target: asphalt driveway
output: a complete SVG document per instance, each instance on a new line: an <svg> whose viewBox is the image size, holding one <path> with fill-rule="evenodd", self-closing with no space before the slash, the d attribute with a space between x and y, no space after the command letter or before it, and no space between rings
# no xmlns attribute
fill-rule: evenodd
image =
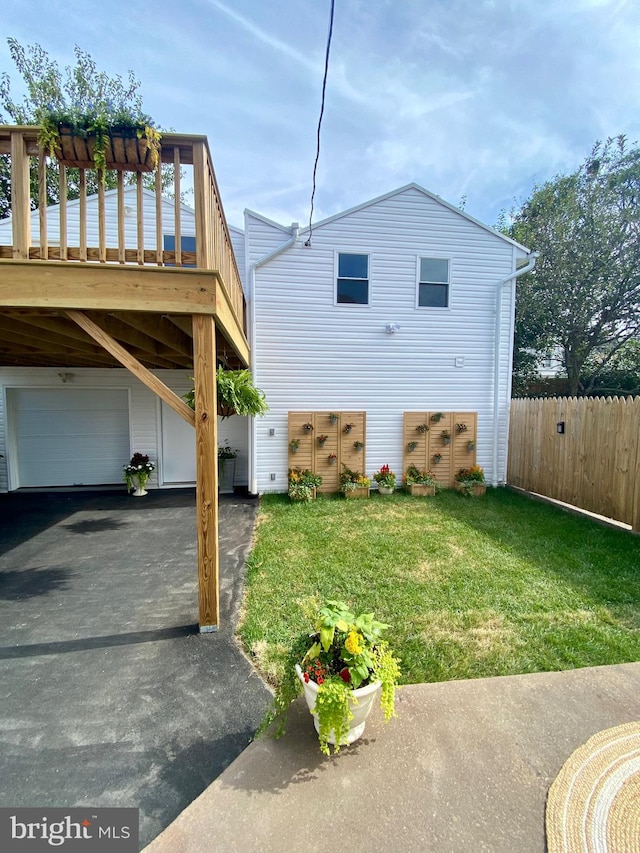
<svg viewBox="0 0 640 853"><path fill-rule="evenodd" d="M224 770L249 743L271 696L236 645L233 634L257 506L254 500L232 496L220 498L221 630L213 634L197 634L197 592L195 498L193 490L152 491L140 500L120 492L95 492L0 495L0 806L127 806L140 808L140 847L148 843Z"/></svg>

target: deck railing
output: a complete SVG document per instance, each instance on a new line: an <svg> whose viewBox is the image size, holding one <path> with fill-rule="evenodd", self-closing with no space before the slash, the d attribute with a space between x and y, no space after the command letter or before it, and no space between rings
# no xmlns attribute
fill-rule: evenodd
<svg viewBox="0 0 640 853"><path fill-rule="evenodd" d="M59 164L58 204L47 207L47 157L38 144L38 127L0 126L0 153L10 160L11 217L0 220L0 258L107 264L126 264L164 266L188 266L217 271L241 326L245 328L245 304L243 291L206 137L171 133L163 134L154 190L145 189L141 172L116 170L115 189L106 190L95 170L82 168L72 171ZM181 201L181 192L185 186L193 190L194 213ZM167 163L174 167L171 188L161 189ZM97 198L89 200L89 185L97 187ZM31 189L35 187L34 168L37 172L37 191Z"/></svg>

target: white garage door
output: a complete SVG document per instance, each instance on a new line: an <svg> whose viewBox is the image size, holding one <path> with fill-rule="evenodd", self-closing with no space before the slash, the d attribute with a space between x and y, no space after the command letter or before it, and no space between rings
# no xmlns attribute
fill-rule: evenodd
<svg viewBox="0 0 640 853"><path fill-rule="evenodd" d="M10 428L16 450L19 487L114 484L122 482L123 466L130 458L129 408L127 391L118 389L74 389L70 388L28 389L8 389Z"/></svg>

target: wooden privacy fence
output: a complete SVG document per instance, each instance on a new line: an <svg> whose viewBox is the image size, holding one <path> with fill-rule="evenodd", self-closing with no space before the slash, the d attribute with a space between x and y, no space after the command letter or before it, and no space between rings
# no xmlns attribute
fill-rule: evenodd
<svg viewBox="0 0 640 853"><path fill-rule="evenodd" d="M631 525L634 531L640 531L640 398L586 398L517 399L512 401L511 408L507 483Z"/></svg>

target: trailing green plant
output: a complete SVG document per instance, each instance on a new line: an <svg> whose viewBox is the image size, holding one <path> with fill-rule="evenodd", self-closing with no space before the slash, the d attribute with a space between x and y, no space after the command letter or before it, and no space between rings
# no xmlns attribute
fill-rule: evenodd
<svg viewBox="0 0 640 853"><path fill-rule="evenodd" d="M421 423L416 426L416 431L417 431L422 434L424 434L429 431L429 425L425 423Z"/></svg>
<svg viewBox="0 0 640 853"><path fill-rule="evenodd" d="M431 415L430 419L431 421L436 423L440 421L444 416L445 415L441 412L436 412Z"/></svg>
<svg viewBox="0 0 640 853"><path fill-rule="evenodd" d="M296 438L293 438L289 443L289 447L291 451L295 453L299 448L300 444L300 440Z"/></svg>
<svg viewBox="0 0 640 853"><path fill-rule="evenodd" d="M364 442L360 441L361 440L356 440L354 443L354 448L356 451L360 451L365 447Z"/></svg>
<svg viewBox="0 0 640 853"><path fill-rule="evenodd" d="M337 414L332 412L333 413L329 413L328 417L331 424L335 425L340 417Z"/></svg>
<svg viewBox="0 0 640 853"><path fill-rule="evenodd" d="M456 426L456 431L458 434L462 434L468 430L468 427L466 423L456 423L455 428Z"/></svg>
<svg viewBox="0 0 640 853"><path fill-rule="evenodd" d="M234 370L227 370L219 366L216 373L216 379L218 402L218 414L225 419L235 414L243 416L264 416L269 409L264 392L253 384L252 375L248 369ZM191 408L195 410L195 389L191 389L183 398Z"/></svg>
<svg viewBox="0 0 640 853"><path fill-rule="evenodd" d="M314 682L318 688L313 714L318 716L318 734L321 752L330 754L330 738L335 741L335 753L345 743L352 715L349 705L354 690L377 682L381 683L381 707L387 721L394 716L395 693L400 677L400 663L381 635L390 626L375 620L373 613L355 615L343 601L327 600L320 608L311 635L308 630L292 640L290 654L284 677L275 693L274 702L259 731L263 731L276 720L275 737L284 734L285 714L290 704L302 690L301 678L305 683ZM296 664L300 670L300 678L296 671Z"/></svg>
<svg viewBox="0 0 640 853"><path fill-rule="evenodd" d="M418 445L418 441L410 441L407 446L407 448L409 452L413 452L417 449Z"/></svg>

